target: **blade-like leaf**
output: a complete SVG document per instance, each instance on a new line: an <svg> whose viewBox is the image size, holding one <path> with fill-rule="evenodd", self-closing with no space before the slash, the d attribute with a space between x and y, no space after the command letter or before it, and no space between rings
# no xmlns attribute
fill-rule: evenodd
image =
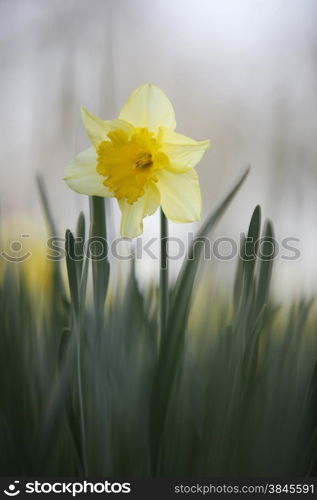
<svg viewBox="0 0 317 500"><path fill-rule="evenodd" d="M38 174L36 177L37 183L38 188L43 209L47 224L48 228L48 232L50 237L57 237L58 235L57 229L52 213L47 192L42 176ZM65 304L67 302L65 289L61 271L59 261L53 261L53 271L54 281L57 293L59 293Z"/></svg>
<svg viewBox="0 0 317 500"><path fill-rule="evenodd" d="M42 205L43 207L45 216L47 221L49 232L51 236L56 236L57 234L57 230L50 206L47 192L46 187L44 183L44 181L41 175L39 174L38 173L36 178Z"/></svg>
<svg viewBox="0 0 317 500"><path fill-rule="evenodd" d="M78 255L77 268L78 268L79 280L80 281L82 270L84 260L84 256L85 234L85 218L83 213L81 212L79 215L77 223L76 234L77 237L76 242L76 255Z"/></svg>
<svg viewBox="0 0 317 500"><path fill-rule="evenodd" d="M259 205L257 205L253 213L250 223L247 238L245 241L245 244L243 248L243 253L241 257L243 261L244 272L245 282L245 289L247 289L252 279L254 272L256 261L258 244L259 240L261 225L261 210Z"/></svg>
<svg viewBox="0 0 317 500"><path fill-rule="evenodd" d="M258 312L262 309L263 305L267 303L271 278L273 263L276 251L275 244L273 227L271 222L267 221L265 225L263 233L264 235L262 239L261 246L260 266L259 269L257 289L257 304L256 308Z"/></svg>
<svg viewBox="0 0 317 500"><path fill-rule="evenodd" d="M67 229L65 237L66 262L69 285L71 296L72 303L75 311L78 312L79 308L79 296L78 275L76 266L76 262L74 258L75 252L75 242L74 237L71 231Z"/></svg>

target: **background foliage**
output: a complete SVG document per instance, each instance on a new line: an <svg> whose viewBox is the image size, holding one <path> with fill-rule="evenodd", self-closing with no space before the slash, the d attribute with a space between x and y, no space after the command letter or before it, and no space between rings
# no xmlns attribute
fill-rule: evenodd
<svg viewBox="0 0 317 500"><path fill-rule="evenodd" d="M237 267L234 290L227 290L225 299L219 296L211 273L199 276L193 289L200 255L189 248L180 274L168 292L169 314L167 324L159 336L158 313L158 291L155 285L141 294L132 265L127 286L119 292L108 287L111 266L107 260L91 262L87 257L73 261L74 234L66 231L67 283L64 278L59 261L50 268L51 277L44 291L39 286L37 294L22 265L9 264L2 270L0 301L0 475L90 475L113 476L182 475L186 476L259 475L316 475L316 319L315 303L302 300L287 306L277 305L268 298L273 260L258 260L256 246L248 246ZM93 197L91 201L90 227L81 213L75 235L107 235L104 201ZM256 206L247 233L255 242L261 234L269 246L273 234L272 224L268 221L261 223L261 210ZM222 215L246 176L246 172L228 195L207 220L196 238L209 234ZM40 193L50 235L57 233L43 182L39 180ZM93 301L87 293L87 282L91 274L93 283Z"/></svg>

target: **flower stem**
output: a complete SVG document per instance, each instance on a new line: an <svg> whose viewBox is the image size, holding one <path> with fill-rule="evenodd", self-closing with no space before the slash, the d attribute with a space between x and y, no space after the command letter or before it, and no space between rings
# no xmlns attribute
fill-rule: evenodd
<svg viewBox="0 0 317 500"><path fill-rule="evenodd" d="M104 325L104 305L106 297L109 279L110 270L107 255L107 235L105 209L105 200L100 197L92 196L90 200L90 257L92 261L93 281L94 302L95 310L96 331L98 335L100 335ZM100 254L101 244L103 248L103 252Z"/></svg>
<svg viewBox="0 0 317 500"><path fill-rule="evenodd" d="M168 223L167 219L161 208L160 214L161 236L161 254L160 277L160 324L159 322L160 330L160 340L161 344L165 337L166 329L167 325L168 309L168 260L167 256L168 232Z"/></svg>

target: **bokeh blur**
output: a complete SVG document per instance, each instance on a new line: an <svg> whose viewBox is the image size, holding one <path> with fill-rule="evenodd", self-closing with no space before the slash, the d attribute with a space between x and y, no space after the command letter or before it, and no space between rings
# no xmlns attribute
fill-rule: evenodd
<svg viewBox="0 0 317 500"><path fill-rule="evenodd" d="M261 204L264 214L272 220L279 240L287 236L299 238L300 259L293 261L278 260L274 275L274 292L278 299L317 292L317 267L313 265L317 241L317 140L316 58L317 36L317 6L314 0L164 0L155 3L144 0L55 0L47 2L36 0L2 0L0 4L1 113L2 148L1 189L1 212L7 217L19 219L21 214L32 219L32 224L44 224L35 182L35 172L42 172L62 235L66 226L74 227L79 210L88 213L88 198L70 191L62 180L65 164L89 143L81 122L79 108L81 103L100 117L115 118L131 91L148 80L161 87L173 102L178 125L178 131L198 139L210 138L213 144L198 169L203 191L203 219L232 185L245 165L251 165L251 175L218 228L218 235L238 237L239 233L246 230L254 205ZM231 279L235 262L213 262L216 274ZM142 277L155 275L158 263L145 260L141 265ZM154 216L146 221L145 238L158 232L158 218ZM186 232L198 228L171 225L171 233L184 236Z"/></svg>
<svg viewBox="0 0 317 500"><path fill-rule="evenodd" d="M316 92L317 4L315 0L158 0L0 0L1 117L2 149L0 220L0 476L109 477L150 476L185 477L317 477L317 357L316 318L317 266L313 265L317 246L317 108ZM169 288L164 270L158 282L160 261L138 252L134 263L103 259L73 258L76 249L85 254L74 236L105 236L104 200L76 194L62 180L67 162L89 145L80 116L81 103L98 116L114 119L132 90L149 81L162 88L174 105L179 132L199 140L211 139L212 145L198 167L203 197L202 222L209 221L201 234L208 235L218 214L220 221L212 238L234 238L237 244L251 221L248 237L253 240L262 235L266 249L274 229L279 250L284 238L298 238L290 244L300 254L295 260L282 259L295 254L288 248L278 254L272 271L272 261L260 259L252 245L246 245L242 258L224 258L233 248L222 248L222 260L212 254L205 268L199 267L199 252L187 261L176 279L182 258L170 262L170 280L177 284ZM47 234L63 237L67 227L66 257L61 264L47 260ZM110 240L119 235L119 211L115 200L106 201L107 235ZM189 233L199 231L200 224L169 224L170 235L187 241ZM143 244L159 236L159 216L146 218ZM121 241L125 251L138 250L138 241ZM237 183L248 164L252 170L242 185ZM234 197L224 198L236 186Z"/></svg>

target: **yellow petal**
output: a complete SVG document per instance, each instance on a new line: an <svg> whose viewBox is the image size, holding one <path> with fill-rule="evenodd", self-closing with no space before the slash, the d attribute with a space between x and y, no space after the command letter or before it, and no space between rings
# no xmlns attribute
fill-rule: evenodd
<svg viewBox="0 0 317 500"><path fill-rule="evenodd" d="M173 130L176 126L174 111L171 103L163 91L159 88L151 84L146 84L137 88L130 96L120 112L119 118L128 122L135 126L135 127L146 128L153 132L157 132L159 127L163 126Z"/></svg>
<svg viewBox="0 0 317 500"><path fill-rule="evenodd" d="M177 172L186 171L187 169L195 167L200 161L205 152L210 146L210 140L200 141L195 141L195 140L162 127L159 133L159 140L162 144L162 150L168 157L170 161L170 165L169 169Z"/></svg>
<svg viewBox="0 0 317 500"><path fill-rule="evenodd" d="M143 218L154 213L160 205L160 194L154 183L150 183L145 190L145 194L141 197L133 204L129 204L126 199L119 200L119 205L122 213L121 224L121 237L132 238L139 236L143 231Z"/></svg>
<svg viewBox="0 0 317 500"><path fill-rule="evenodd" d="M162 208L166 216L172 221L178 223L192 222L200 219L201 213L201 197L198 177L196 171L192 169L182 173L177 173L164 169L157 173L158 180L157 185L161 195L161 202Z"/></svg>
<svg viewBox="0 0 317 500"><path fill-rule="evenodd" d="M128 123L122 120L115 120L107 121L103 120L89 112L88 110L81 106L81 112L83 121L89 138L93 145L97 148L100 142L107 140L107 135L111 132L118 129L123 130L130 136L133 132L134 128Z"/></svg>
<svg viewBox="0 0 317 500"><path fill-rule="evenodd" d="M66 169L64 179L70 188L79 193L92 196L92 195L104 197L110 197L114 195L103 185L104 177L98 174L96 170L96 152L94 148L89 148L78 155L69 163Z"/></svg>

